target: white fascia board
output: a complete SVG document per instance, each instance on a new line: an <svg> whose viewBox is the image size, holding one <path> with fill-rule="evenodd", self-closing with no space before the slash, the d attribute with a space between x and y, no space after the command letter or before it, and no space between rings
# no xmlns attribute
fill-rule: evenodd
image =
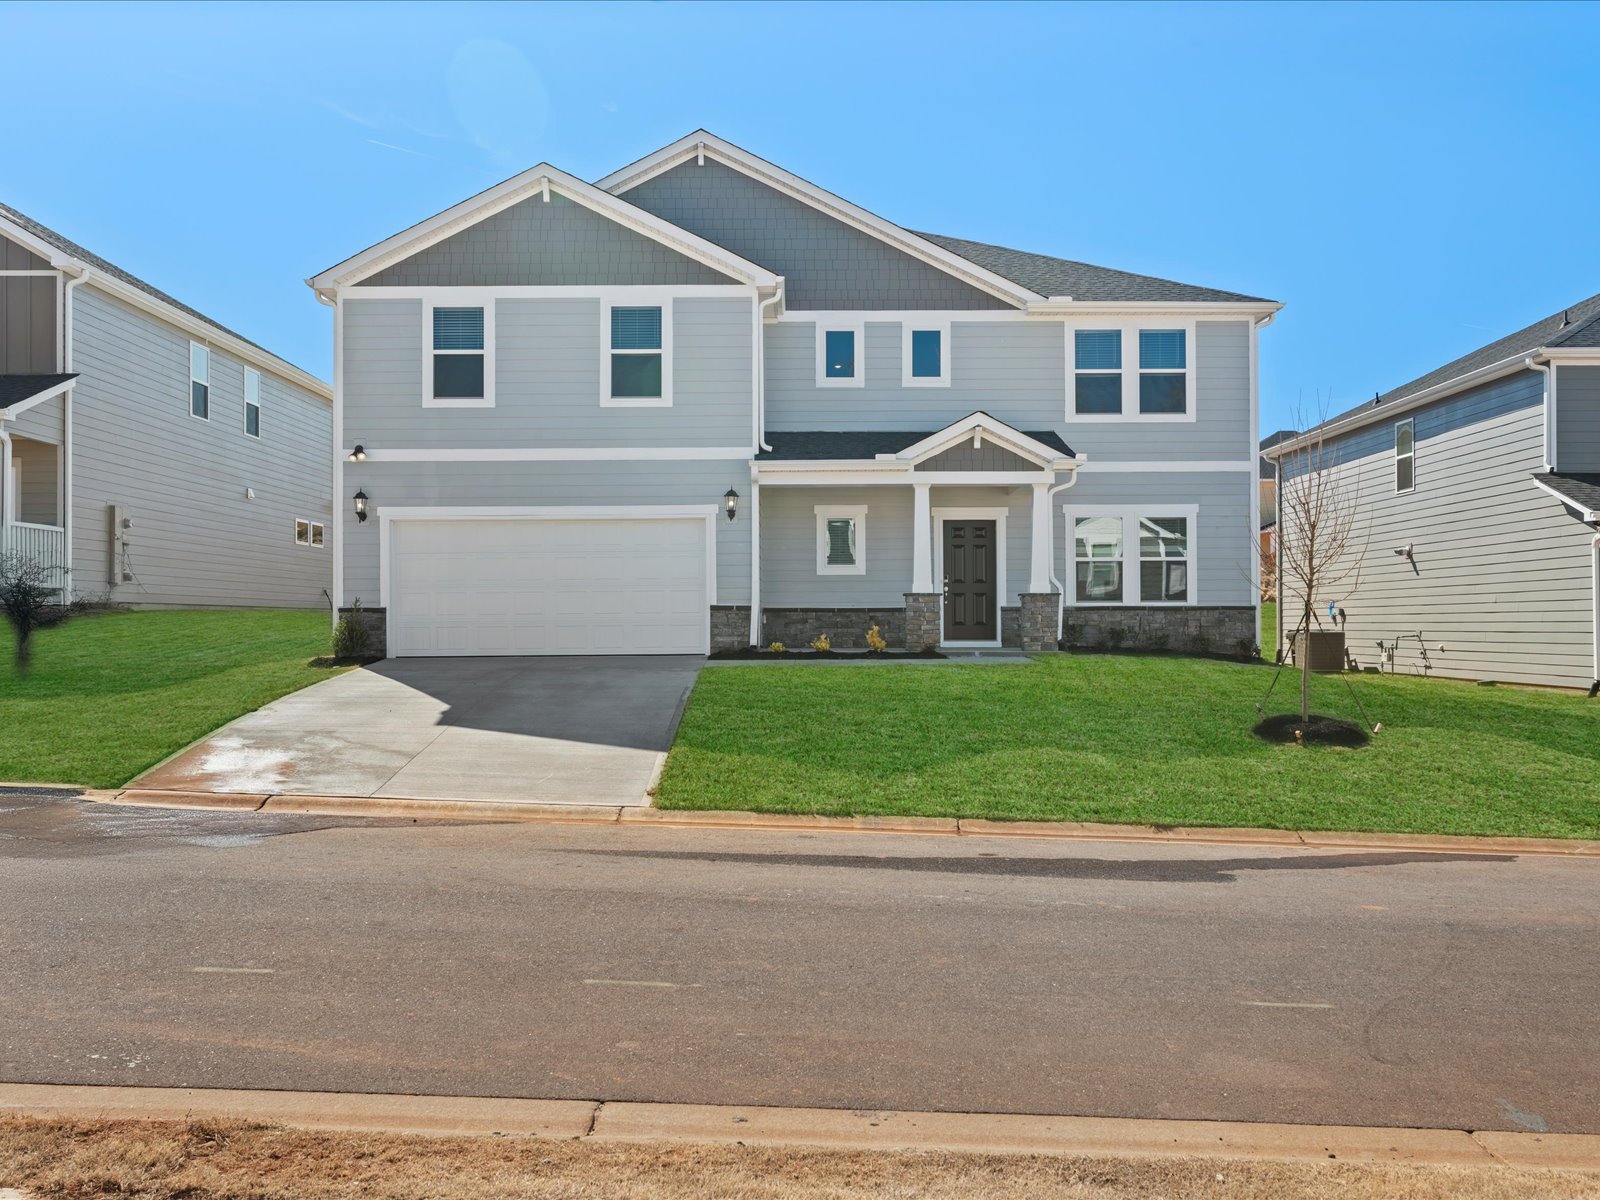
<svg viewBox="0 0 1600 1200"><path fill-rule="evenodd" d="M1045 297L964 258L704 130L699 130L597 181L597 187L617 196L687 161L707 157L755 179L991 295L1022 308Z"/></svg>
<svg viewBox="0 0 1600 1200"><path fill-rule="evenodd" d="M308 285L319 292L353 284L468 227L533 196L556 193L695 260L752 286L776 289L779 278L765 268L544 162L382 241L307 280Z"/></svg>
<svg viewBox="0 0 1600 1200"><path fill-rule="evenodd" d="M1535 356L1563 365L1600 365L1600 348L1586 347L1548 347L1535 352Z"/></svg>
<svg viewBox="0 0 1600 1200"><path fill-rule="evenodd" d="M6 217L0 213L0 233L46 261L51 269L59 269L64 265L77 262L57 248Z"/></svg>
<svg viewBox="0 0 1600 1200"><path fill-rule="evenodd" d="M1600 512L1585 508L1557 490L1535 477L1533 481L1537 487L1559 500L1563 505L1578 512L1585 523L1594 524L1600 521Z"/></svg>
<svg viewBox="0 0 1600 1200"><path fill-rule="evenodd" d="M6 408L0 408L0 422L17 417L44 402L69 392L76 386L77 378L74 378L47 388L23 401L17 402Z"/></svg>
<svg viewBox="0 0 1600 1200"><path fill-rule="evenodd" d="M1155 314L1172 315L1188 315L1198 320L1274 317L1285 305L1274 301L1152 301L1144 302L1122 301L1075 301L1065 298L1052 298L1044 301L1029 304L1026 313L1030 316L1069 318L1075 315L1105 316L1118 314L1139 315Z"/></svg>

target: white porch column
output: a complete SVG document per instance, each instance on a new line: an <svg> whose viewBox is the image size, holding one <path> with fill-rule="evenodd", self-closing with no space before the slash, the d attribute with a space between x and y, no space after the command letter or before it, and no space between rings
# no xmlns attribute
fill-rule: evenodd
<svg viewBox="0 0 1600 1200"><path fill-rule="evenodd" d="M934 593L932 565L930 485L923 483L914 483L913 540L912 552L913 566L912 592L921 594Z"/></svg>
<svg viewBox="0 0 1600 1200"><path fill-rule="evenodd" d="M750 645L760 645L762 629L761 606L760 486L757 471L753 468L751 474L751 492L748 517L751 524L750 637Z"/></svg>
<svg viewBox="0 0 1600 1200"><path fill-rule="evenodd" d="M1049 507L1049 484L1042 482L1033 483L1030 571L1028 591L1036 595L1051 592L1052 525Z"/></svg>

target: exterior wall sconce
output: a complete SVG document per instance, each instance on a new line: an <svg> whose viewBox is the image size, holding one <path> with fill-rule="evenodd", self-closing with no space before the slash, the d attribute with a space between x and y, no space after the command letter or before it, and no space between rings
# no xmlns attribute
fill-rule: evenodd
<svg viewBox="0 0 1600 1200"><path fill-rule="evenodd" d="M368 506L369 498L363 490L359 490L353 497L354 509L358 522L364 523L368 518Z"/></svg>
<svg viewBox="0 0 1600 1200"><path fill-rule="evenodd" d="M725 513L730 522L734 520L736 516L740 497L738 492L731 487L724 495Z"/></svg>
<svg viewBox="0 0 1600 1200"><path fill-rule="evenodd" d="M352 451L347 457L346 461L355 462L363 462L367 460L367 455L362 444L356 444Z"/></svg>

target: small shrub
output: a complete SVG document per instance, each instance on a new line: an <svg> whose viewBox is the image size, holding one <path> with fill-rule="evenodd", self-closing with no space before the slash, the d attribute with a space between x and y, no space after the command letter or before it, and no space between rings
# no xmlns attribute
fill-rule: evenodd
<svg viewBox="0 0 1600 1200"><path fill-rule="evenodd" d="M866 633L865 640L870 651L876 654L881 654L887 647L888 643L881 635L880 626L875 624Z"/></svg>
<svg viewBox="0 0 1600 1200"><path fill-rule="evenodd" d="M767 648L768 652L772 654L779 655L786 653L786 647L784 643L780 641L773 641Z"/></svg>
<svg viewBox="0 0 1600 1200"><path fill-rule="evenodd" d="M37 630L60 624L72 613L71 608L58 602L58 586L52 581L56 569L20 552L0 553L0 609L15 634L15 665L18 676L25 674L31 664L34 634Z"/></svg>
<svg viewBox="0 0 1600 1200"><path fill-rule="evenodd" d="M350 613L338 620L333 632L332 647L335 659L355 659L365 657L370 649L371 635L362 614L361 602L358 597L352 604Z"/></svg>
<svg viewBox="0 0 1600 1200"><path fill-rule="evenodd" d="M831 651L831 641L829 637L826 633L822 633L810 643L810 647L821 655Z"/></svg>
<svg viewBox="0 0 1600 1200"><path fill-rule="evenodd" d="M1257 659L1261 657L1261 649L1254 639L1246 637L1238 640L1235 646L1238 657L1243 660L1248 661Z"/></svg>

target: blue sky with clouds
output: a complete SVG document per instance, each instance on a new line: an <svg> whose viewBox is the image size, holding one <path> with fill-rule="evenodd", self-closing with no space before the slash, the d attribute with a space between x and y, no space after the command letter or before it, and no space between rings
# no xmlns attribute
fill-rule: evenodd
<svg viewBox="0 0 1600 1200"><path fill-rule="evenodd" d="M543 158L592 180L701 125L904 225L1281 299L1289 306L1262 339L1263 430L1368 397L1600 289L1600 149L1592 132L1600 94L1600 5L694 5L127 5L0 5L0 42L37 51L7 55L8 104L0 198L311 370L329 374L330 321L301 281L308 275Z"/></svg>

